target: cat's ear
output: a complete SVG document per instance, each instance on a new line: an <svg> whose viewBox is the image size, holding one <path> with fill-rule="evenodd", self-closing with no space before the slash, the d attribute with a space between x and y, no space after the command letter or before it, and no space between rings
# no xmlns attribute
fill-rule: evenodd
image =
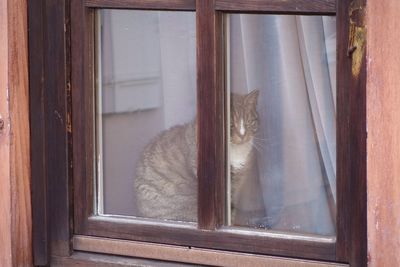
<svg viewBox="0 0 400 267"><path fill-rule="evenodd" d="M258 98L259 94L259 90L253 90L253 91L246 95L245 100L247 104L255 106L257 105Z"/></svg>

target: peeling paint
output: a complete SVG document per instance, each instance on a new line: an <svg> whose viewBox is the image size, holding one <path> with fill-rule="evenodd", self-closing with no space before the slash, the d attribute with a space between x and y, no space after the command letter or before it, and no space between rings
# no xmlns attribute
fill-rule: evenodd
<svg viewBox="0 0 400 267"><path fill-rule="evenodd" d="M352 54L352 74L354 77L358 77L360 73L362 64L364 59L365 51L366 30L365 27L359 27L355 26L354 29L352 26L351 37L352 41L353 39L353 46L357 48Z"/></svg>
<svg viewBox="0 0 400 267"><path fill-rule="evenodd" d="M352 58L352 75L357 78L360 74L361 68L364 60L365 54L366 32L366 28L364 18L365 20L365 10L363 6L352 1L349 11L350 24L349 35L348 51Z"/></svg>

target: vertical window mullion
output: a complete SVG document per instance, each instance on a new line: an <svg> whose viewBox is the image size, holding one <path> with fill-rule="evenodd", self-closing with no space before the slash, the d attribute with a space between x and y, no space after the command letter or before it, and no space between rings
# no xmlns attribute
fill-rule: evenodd
<svg viewBox="0 0 400 267"><path fill-rule="evenodd" d="M222 38L222 14L214 10L214 0L197 0L196 5L197 41L197 84L198 114L197 118L198 148L198 222L199 228L212 230L217 228L222 224L224 219L225 194L225 143L224 114L224 100L225 96L223 83Z"/></svg>

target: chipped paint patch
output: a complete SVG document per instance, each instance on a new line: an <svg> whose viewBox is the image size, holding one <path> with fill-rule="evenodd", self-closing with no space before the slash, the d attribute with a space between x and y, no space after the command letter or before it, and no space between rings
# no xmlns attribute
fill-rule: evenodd
<svg viewBox="0 0 400 267"><path fill-rule="evenodd" d="M349 37L349 44L348 51L351 51L352 61L352 75L357 78L360 74L361 68L364 60L365 54L366 33L365 18L365 8L361 5L356 4L353 1L349 11L350 22Z"/></svg>
<svg viewBox="0 0 400 267"><path fill-rule="evenodd" d="M354 77L358 77L360 73L362 64L364 59L365 51L366 30L366 28L364 27L356 27L356 25L353 29L353 34L352 32L353 38L353 46L357 48L352 54L352 74Z"/></svg>

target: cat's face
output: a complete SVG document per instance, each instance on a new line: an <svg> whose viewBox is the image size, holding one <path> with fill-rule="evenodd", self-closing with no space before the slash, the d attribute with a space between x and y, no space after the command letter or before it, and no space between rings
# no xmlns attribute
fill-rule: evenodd
<svg viewBox="0 0 400 267"><path fill-rule="evenodd" d="M241 95L233 93L231 95L231 142L234 144L242 144L251 141L255 134L258 129L259 123L258 118L258 114L256 109L259 92L258 90L255 90L245 95Z"/></svg>

